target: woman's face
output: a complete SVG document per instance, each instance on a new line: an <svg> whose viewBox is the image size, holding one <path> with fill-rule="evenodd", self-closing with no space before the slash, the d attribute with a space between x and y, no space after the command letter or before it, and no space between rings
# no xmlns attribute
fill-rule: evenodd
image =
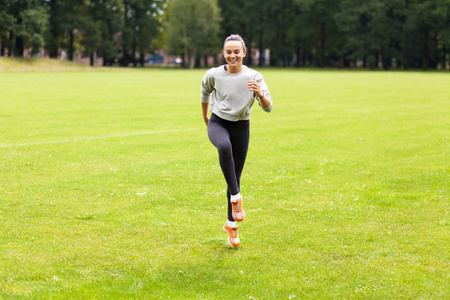
<svg viewBox="0 0 450 300"><path fill-rule="evenodd" d="M242 66L242 61L246 54L243 49L242 43L239 41L234 41L232 40L225 43L223 51L224 57L230 68L239 70Z"/></svg>

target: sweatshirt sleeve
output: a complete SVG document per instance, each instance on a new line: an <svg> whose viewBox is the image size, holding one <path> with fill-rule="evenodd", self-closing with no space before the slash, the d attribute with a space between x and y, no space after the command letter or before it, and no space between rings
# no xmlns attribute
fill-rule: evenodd
<svg viewBox="0 0 450 300"><path fill-rule="evenodd" d="M210 69L205 75L202 80L201 89L201 102L204 103L209 103L210 99L210 96L214 89L214 78L212 75L212 69Z"/></svg>
<svg viewBox="0 0 450 300"><path fill-rule="evenodd" d="M268 88L261 74L259 73L258 73L255 80L259 83L261 90L264 96L270 100L270 103L268 107L264 108L262 106L260 102L261 101L258 101L260 106L263 110L267 112L271 112L273 108L273 102Z"/></svg>

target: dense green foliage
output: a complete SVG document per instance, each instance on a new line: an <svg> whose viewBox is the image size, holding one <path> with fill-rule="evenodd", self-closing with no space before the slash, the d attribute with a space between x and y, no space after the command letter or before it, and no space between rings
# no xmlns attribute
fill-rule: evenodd
<svg viewBox="0 0 450 300"><path fill-rule="evenodd" d="M390 68L393 64L406 68L412 67L435 68L440 64L444 67L450 53L450 0L373 0L369 1L351 0L281 0L277 1L267 0L255 1L219 0L222 10L225 35L236 32L242 33L248 41L257 46L261 52L265 49L270 49L271 65L286 65L345 66L361 63L365 66L375 67L380 62L384 68Z"/></svg>
<svg viewBox="0 0 450 300"><path fill-rule="evenodd" d="M241 247L235 249L228 245L222 226L226 220L226 184L221 173L216 150L209 141L200 111L199 86L205 70L195 70L91 68L92 72L0 72L0 299L362 299L448 299L450 250L449 151L448 140L450 107L449 74L441 72L386 72L279 69L262 70L274 100L274 109L269 115L255 105L252 115L250 148L242 179L246 219L240 226Z"/></svg>
<svg viewBox="0 0 450 300"><path fill-rule="evenodd" d="M171 24L167 28L167 36L166 40L169 52L184 56L183 63L191 68L195 66L197 58L217 54L220 50L220 41L218 37L220 29L219 23L220 19L219 9L217 5L217 0L172 0L168 6L167 15L168 24Z"/></svg>
<svg viewBox="0 0 450 300"><path fill-rule="evenodd" d="M7 47L17 56L24 56L24 47L45 47L52 58L57 58L59 49L66 49L69 61L73 59L73 53L78 49L91 56L92 65L94 51L104 59L104 64L109 64L120 55L122 65L139 62L143 65L144 54L150 51L153 41L157 36L160 23L158 17L165 6L165 0L87 0L83 1L73 0L0 0L1 9L0 14L0 36L3 56ZM43 20L34 26L25 26L25 21L37 23L39 19ZM137 52L139 55L140 61L136 58ZM30 36L35 39L27 38Z"/></svg>
<svg viewBox="0 0 450 300"><path fill-rule="evenodd" d="M249 65L263 65L265 49L270 49L270 65L287 66L297 66L314 65L319 67L330 66L347 67L361 65L374 68L380 66L386 69L394 66L405 68L447 68L450 52L450 0L271 0L249 1L225 0L98 0L0 0L0 38L2 56L7 48L17 56L23 56L24 48L31 48L33 52L44 46L52 57L56 57L59 49L67 49L70 60L76 47L93 56L94 51L105 59L105 64L120 55L122 65L139 62L143 64L143 56L151 50L158 35L171 52L183 56L185 66L192 65L197 59L217 52L224 37L232 33L240 33L259 55L248 56Z"/></svg>

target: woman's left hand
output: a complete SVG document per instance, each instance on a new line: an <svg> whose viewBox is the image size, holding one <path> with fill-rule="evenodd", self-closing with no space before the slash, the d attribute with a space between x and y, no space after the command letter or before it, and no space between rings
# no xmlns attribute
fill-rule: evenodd
<svg viewBox="0 0 450 300"><path fill-rule="evenodd" d="M258 98L262 98L263 96L262 92L261 91L260 87L257 81L253 80L252 80L248 82L248 86L249 90L255 92L255 93Z"/></svg>

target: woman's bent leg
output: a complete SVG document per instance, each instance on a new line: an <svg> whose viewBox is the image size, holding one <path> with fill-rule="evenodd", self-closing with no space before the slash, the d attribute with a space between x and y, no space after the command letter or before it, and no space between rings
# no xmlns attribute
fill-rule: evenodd
<svg viewBox="0 0 450 300"><path fill-rule="evenodd" d="M218 149L219 158L219 162L229 190L234 195L239 193L238 184L235 171L235 165L229 131L223 125L216 121L215 122L214 114L210 119L208 126L208 136L213 145Z"/></svg>
<svg viewBox="0 0 450 300"><path fill-rule="evenodd" d="M249 121L230 122L221 119L213 114L210 119L208 126L208 136L213 145L218 149L220 165L226 181L227 182L228 216L228 221L234 221L232 213L231 195L237 195L240 191L240 179L244 166L248 150L250 133Z"/></svg>

